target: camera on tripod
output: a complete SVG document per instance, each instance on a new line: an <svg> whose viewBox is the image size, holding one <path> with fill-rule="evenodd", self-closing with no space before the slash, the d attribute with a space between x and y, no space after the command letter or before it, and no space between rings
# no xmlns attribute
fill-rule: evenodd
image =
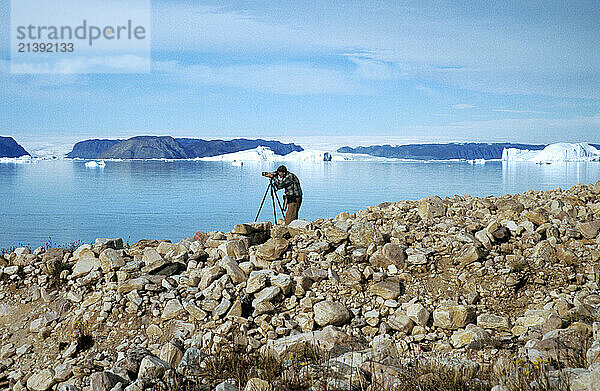
<svg viewBox="0 0 600 391"><path fill-rule="evenodd" d="M266 199L269 194L270 194L272 202L273 212L273 218L274 224L277 224L277 209L276 205L279 206L282 216L285 214L284 210L284 206L282 206L279 198L277 194L277 189L274 183L275 182L273 179L277 174L277 172L262 172L262 176L270 178L270 180L264 195L256 216L254 221L256 222L258 219Z"/></svg>

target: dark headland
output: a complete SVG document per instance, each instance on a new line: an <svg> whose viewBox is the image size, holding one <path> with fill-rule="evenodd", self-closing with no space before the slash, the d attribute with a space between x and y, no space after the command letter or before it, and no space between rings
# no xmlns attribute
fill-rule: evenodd
<svg viewBox="0 0 600 391"><path fill-rule="evenodd" d="M262 146L269 148L279 155L285 155L294 151L303 151L302 147L291 143L287 144L276 141L257 139L209 140L186 138L175 138L168 136L138 136L125 140L101 140L97 139L81 141L75 144L71 152L67 154L67 158L102 159L154 159L158 158L175 159L189 159L214 156L252 149Z"/></svg>
<svg viewBox="0 0 600 391"><path fill-rule="evenodd" d="M29 155L29 153L11 137L4 137L0 136L0 157L15 158Z"/></svg>

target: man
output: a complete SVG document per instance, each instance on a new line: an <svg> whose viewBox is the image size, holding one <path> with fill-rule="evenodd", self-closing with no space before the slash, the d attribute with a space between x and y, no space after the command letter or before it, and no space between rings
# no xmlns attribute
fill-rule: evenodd
<svg viewBox="0 0 600 391"><path fill-rule="evenodd" d="M302 191L299 180L296 175L288 171L284 165L280 165L275 174L270 173L266 176L273 178L273 183L277 189L285 189L285 193L284 198L287 209L285 217L285 224L287 225L292 221L298 219L298 212L302 202Z"/></svg>

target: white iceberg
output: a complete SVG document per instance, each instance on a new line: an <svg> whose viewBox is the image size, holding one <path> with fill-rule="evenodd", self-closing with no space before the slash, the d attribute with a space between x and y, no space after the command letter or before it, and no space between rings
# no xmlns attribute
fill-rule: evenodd
<svg viewBox="0 0 600 391"><path fill-rule="evenodd" d="M328 151L308 150L298 152L296 151L283 156L275 154L270 148L261 146L254 149L242 151L210 157L206 157L197 159L203 161L217 161L230 162L234 165L241 165L245 162L259 162L263 161L274 162L321 162L331 160L331 155Z"/></svg>
<svg viewBox="0 0 600 391"><path fill-rule="evenodd" d="M106 163L103 161L90 161L85 163L85 167L90 168L102 168L106 166Z"/></svg>
<svg viewBox="0 0 600 391"><path fill-rule="evenodd" d="M261 146L254 149L232 153L209 157L197 158L193 160L206 161L213 161L230 162L234 165L243 165L244 162L293 162L316 163L331 161L389 161L395 159L391 159L360 154L342 153L333 153L323 150L311 150L295 151L285 155L277 155L268 147Z"/></svg>
<svg viewBox="0 0 600 391"><path fill-rule="evenodd" d="M504 148L503 153L502 160L511 162L518 161L534 162L538 163L563 162L573 162L600 161L600 151L587 143L557 143L546 146L543 150L536 151L534 150L521 150L514 148Z"/></svg>
<svg viewBox="0 0 600 391"><path fill-rule="evenodd" d="M27 164L32 163L35 161L32 157L28 155L26 155L16 158L10 158L4 157L0 158L0 164Z"/></svg>

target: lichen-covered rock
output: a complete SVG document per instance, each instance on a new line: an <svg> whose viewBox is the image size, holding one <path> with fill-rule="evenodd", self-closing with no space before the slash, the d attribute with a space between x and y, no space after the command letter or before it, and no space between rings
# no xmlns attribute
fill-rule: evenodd
<svg viewBox="0 0 600 391"><path fill-rule="evenodd" d="M384 244L384 239L379 229L376 225L369 221L363 220L359 220L350 228L349 232L349 236L350 242L354 245L359 247L363 247L367 248L370 244L380 245Z"/></svg>
<svg viewBox="0 0 600 391"><path fill-rule="evenodd" d="M441 217L446 215L446 207L443 202L441 198L436 196L424 198L418 201L418 213L421 218L425 220L432 219L432 218Z"/></svg>
<svg viewBox="0 0 600 391"><path fill-rule="evenodd" d="M484 329L490 329L502 331L509 331L511 327L510 322L506 317L500 316L493 314L486 313L480 314L477 318L477 326L478 326Z"/></svg>
<svg viewBox="0 0 600 391"><path fill-rule="evenodd" d="M463 330L458 330L453 333L451 337L451 341L453 348L458 349L464 347L468 347L472 349L481 349L490 342L491 338L490 334L488 332L481 328L471 324L467 326L467 328Z"/></svg>

